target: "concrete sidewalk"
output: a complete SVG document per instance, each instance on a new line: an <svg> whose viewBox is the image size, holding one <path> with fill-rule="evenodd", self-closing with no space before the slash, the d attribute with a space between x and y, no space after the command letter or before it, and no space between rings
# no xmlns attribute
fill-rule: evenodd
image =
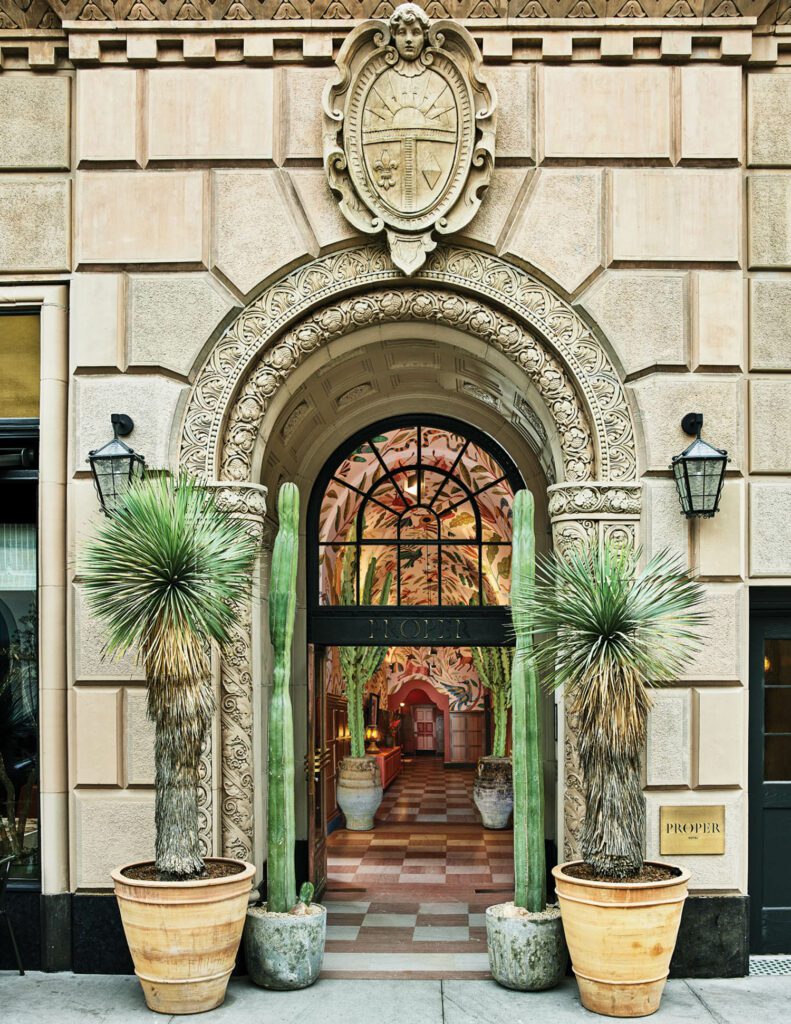
<svg viewBox="0 0 791 1024"><path fill-rule="evenodd" d="M176 1021L192 1019L219 1024L361 1024L367 1020L382 1024L573 1024L607 1020L581 1008L573 980L567 979L559 989L544 993L525 994L509 992L489 981L321 980L310 989L288 993L271 993L257 988L245 979L232 980L224 1006L215 1011L190 1018L176 1017L166 1018L148 1011L135 977L34 973L22 978L4 971L0 976L0 1021L4 1024L103 1024L107 1022ZM791 1021L791 977L753 977L733 980L671 980L666 987L661 1010L650 1019L657 1024L787 1024Z"/></svg>

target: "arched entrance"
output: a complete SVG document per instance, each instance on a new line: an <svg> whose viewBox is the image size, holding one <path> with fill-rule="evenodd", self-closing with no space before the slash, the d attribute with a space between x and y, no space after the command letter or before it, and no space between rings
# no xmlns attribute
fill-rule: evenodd
<svg viewBox="0 0 791 1024"><path fill-rule="evenodd" d="M238 316L215 345L197 375L188 398L178 440L180 466L215 483L228 507L262 533L268 530L264 487L267 453L277 430L286 433L293 427L277 418L295 394L306 368L394 331L415 337L458 337L460 349L484 366L495 366L512 388L506 409L503 390L485 388L475 376L459 383L459 391L486 415L497 413L500 423L530 423L550 457L549 513L556 547L593 532L635 535L641 510L634 428L619 374L602 342L569 304L531 274L494 256L457 246L439 247L419 274L405 282L381 246L364 245L319 257L272 284ZM219 669L220 709L219 748L206 755L202 831L207 846L235 856L260 859L263 797L253 787L261 763L253 705L259 643L250 603L239 602L235 642ZM581 818L582 802L574 755L573 729L566 729L561 715L558 732L564 752L563 788L565 854L572 853ZM292 405L295 420L311 414Z"/></svg>
<svg viewBox="0 0 791 1024"><path fill-rule="evenodd" d="M414 712L415 754L438 753L446 764L472 764L485 753L484 696L471 648L510 645L509 614L512 509L514 493L525 484L513 460L490 436L456 419L427 414L402 416L375 422L356 432L331 454L312 489L307 516L307 637L314 660L309 749L328 753L310 782L309 847L312 880L321 886L326 876L326 834L340 814L334 795L336 765L349 753L335 718L328 730L326 698L342 698L345 690L336 650L344 645L380 648L385 658L369 685L379 716L371 723L392 740L392 754L380 754L383 782L390 782L401 763L400 746L390 734L390 721L400 705L389 700L422 670L423 684L436 695ZM452 707L439 723L430 704ZM438 726L442 736L441 751L437 747Z"/></svg>

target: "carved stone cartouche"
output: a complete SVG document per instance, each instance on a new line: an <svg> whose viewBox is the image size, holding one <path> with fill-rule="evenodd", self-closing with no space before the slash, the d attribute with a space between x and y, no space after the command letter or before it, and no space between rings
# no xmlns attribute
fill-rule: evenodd
<svg viewBox="0 0 791 1024"><path fill-rule="evenodd" d="M409 276L421 267L437 243L434 233L445 234L462 229L477 212L494 167L495 95L482 74L480 52L466 29L450 19L431 23L423 10L413 3L399 5L388 21L369 20L352 31L339 52L336 77L328 83L324 96L325 129L324 164L331 188L339 195L341 212L356 229L372 235L385 230L393 263Z"/></svg>

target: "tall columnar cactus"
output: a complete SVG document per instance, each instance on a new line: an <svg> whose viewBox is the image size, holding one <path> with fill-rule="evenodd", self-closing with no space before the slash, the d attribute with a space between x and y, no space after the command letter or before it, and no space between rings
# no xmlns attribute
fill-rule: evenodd
<svg viewBox="0 0 791 1024"><path fill-rule="evenodd" d="M365 756L365 732L363 702L365 686L381 665L387 650L386 646L341 646L339 650L341 666L347 702L349 729L351 738L351 756L361 758ZM353 558L356 547L352 533L351 542L345 551L341 589L341 600L344 605L355 605L354 584L355 568ZM377 564L377 560L374 556L369 562L360 599L360 605L371 605ZM387 573L378 604L383 606L388 604L393 574Z"/></svg>
<svg viewBox="0 0 791 1024"><path fill-rule="evenodd" d="M506 757L508 709L511 705L511 687L512 651L508 648L472 647L472 654L475 667L481 682L491 693L495 729L492 753L495 757Z"/></svg>
<svg viewBox="0 0 791 1024"><path fill-rule="evenodd" d="M273 647L273 683L269 706L268 735L268 816L267 909L271 912L289 912L296 903L295 863L294 750L292 709L289 690L291 671L291 656L296 606L296 580L298 555L299 493L294 483L283 483L278 498L279 527L273 550L269 602L270 639Z"/></svg>
<svg viewBox="0 0 791 1024"><path fill-rule="evenodd" d="M535 579L534 501L530 491L520 490L515 496L513 509L512 612L516 637L516 649L512 673L512 751L514 808L513 812L514 828L515 905L536 913L546 908L546 873L544 831L544 802L540 720L540 687L532 649L532 624L526 612L518 610L522 599L532 591Z"/></svg>

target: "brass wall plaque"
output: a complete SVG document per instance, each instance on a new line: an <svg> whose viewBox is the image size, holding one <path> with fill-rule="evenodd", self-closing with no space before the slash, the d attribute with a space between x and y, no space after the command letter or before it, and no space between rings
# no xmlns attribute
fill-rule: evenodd
<svg viewBox="0 0 791 1024"><path fill-rule="evenodd" d="M694 805L669 806L663 804L660 808L660 854L707 855L725 854L725 805L700 806Z"/></svg>

